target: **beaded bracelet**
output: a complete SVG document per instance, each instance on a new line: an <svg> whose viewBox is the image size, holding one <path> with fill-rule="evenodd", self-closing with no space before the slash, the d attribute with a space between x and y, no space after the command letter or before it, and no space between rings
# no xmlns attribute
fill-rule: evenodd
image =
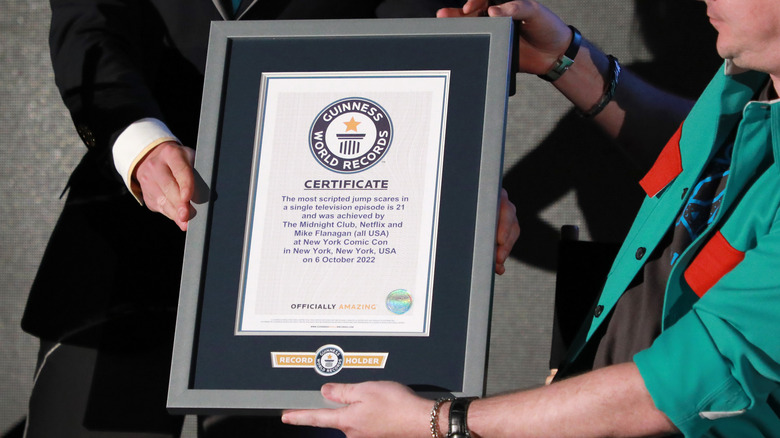
<svg viewBox="0 0 780 438"><path fill-rule="evenodd" d="M599 114L613 98L618 84L621 70L621 67L617 58L611 55L607 55L610 64L609 71L609 75L605 89L605 91L598 103L588 110L586 111L577 110L577 113L584 118L592 118Z"/></svg>
<svg viewBox="0 0 780 438"><path fill-rule="evenodd" d="M441 405L446 402L454 400L452 397L442 397L435 400L433 407L431 411L430 420L430 429L432 438L440 438L440 435L438 431L438 418Z"/></svg>

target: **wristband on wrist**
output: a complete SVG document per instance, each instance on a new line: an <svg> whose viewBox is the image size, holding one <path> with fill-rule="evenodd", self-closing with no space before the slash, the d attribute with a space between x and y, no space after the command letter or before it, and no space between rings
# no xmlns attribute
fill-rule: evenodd
<svg viewBox="0 0 780 438"><path fill-rule="evenodd" d="M621 71L621 67L617 58L611 55L607 55L609 62L609 69L607 82L605 85L605 91L598 103L597 103L588 110L584 111L577 109L577 113L584 118L592 118L599 114L613 98L618 84Z"/></svg>
<svg viewBox="0 0 780 438"><path fill-rule="evenodd" d="M467 413L469 405L476 397L458 397L451 402L449 414L449 430L446 438L472 438L467 424Z"/></svg>
<svg viewBox="0 0 780 438"><path fill-rule="evenodd" d="M442 403L454 400L453 398L442 397L435 400L433 407L431 411L430 420L430 429L432 438L441 438L438 429L438 421L439 411Z"/></svg>
<svg viewBox="0 0 780 438"><path fill-rule="evenodd" d="M572 30L573 34L572 39L565 53L558 58L552 68L548 72L543 75L539 75L539 77L547 81L552 82L561 77L572 65L580 47L582 38L580 32L573 26L569 25L568 27Z"/></svg>

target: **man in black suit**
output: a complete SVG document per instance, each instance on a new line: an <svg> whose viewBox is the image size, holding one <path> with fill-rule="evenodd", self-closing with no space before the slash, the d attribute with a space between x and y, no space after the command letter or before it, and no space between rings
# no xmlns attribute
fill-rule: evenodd
<svg viewBox="0 0 780 438"><path fill-rule="evenodd" d="M196 139L210 21L328 18L433 17L439 7L459 6L463 0L245 0L234 5L228 0L51 0L52 15L50 43L56 83L88 151L69 179L67 200L49 243L30 294L22 323L24 329L42 340L28 418L27 437L178 437L183 419L166 413L165 401L185 233L191 212L193 149ZM504 198L496 270L503 273L503 264L519 232L512 205ZM264 432L253 436L314 436L305 429L284 429L277 417L252 424Z"/></svg>

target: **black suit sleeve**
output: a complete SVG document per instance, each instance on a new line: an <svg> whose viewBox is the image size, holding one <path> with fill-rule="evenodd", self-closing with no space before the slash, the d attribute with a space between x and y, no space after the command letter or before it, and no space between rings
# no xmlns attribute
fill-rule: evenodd
<svg viewBox="0 0 780 438"><path fill-rule="evenodd" d="M359 18L431 18L435 16L437 10L444 7L461 7L467 0L315 0L289 0L280 14L273 16L277 19L336 19ZM258 9L267 9L267 7L257 4Z"/></svg>
<svg viewBox="0 0 780 438"><path fill-rule="evenodd" d="M450 7L462 7L466 0L383 0L377 8L377 16L381 18L426 18L435 17L436 11L441 8Z"/></svg>
<svg viewBox="0 0 780 438"><path fill-rule="evenodd" d="M92 154L102 162L111 162L110 146L121 131L132 122L145 117L163 118L148 84L161 55L162 23L153 8L145 1L121 0L51 0L52 18L49 41L56 84L82 138Z"/></svg>

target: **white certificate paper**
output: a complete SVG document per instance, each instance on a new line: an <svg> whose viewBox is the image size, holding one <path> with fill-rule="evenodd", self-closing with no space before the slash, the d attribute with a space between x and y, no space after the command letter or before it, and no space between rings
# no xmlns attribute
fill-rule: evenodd
<svg viewBox="0 0 780 438"><path fill-rule="evenodd" d="M401 72L263 73L259 104L252 187L250 195L236 335L289 334L323 335L336 333L354 335L427 336L429 331L449 81L449 71L415 71Z"/></svg>

